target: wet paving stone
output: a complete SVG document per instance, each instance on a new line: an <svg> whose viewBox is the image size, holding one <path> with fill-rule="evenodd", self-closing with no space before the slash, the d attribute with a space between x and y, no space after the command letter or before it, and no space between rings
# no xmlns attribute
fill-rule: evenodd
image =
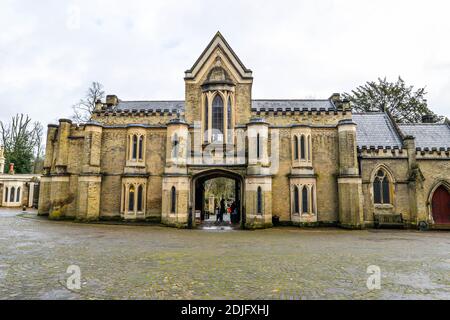
<svg viewBox="0 0 450 320"><path fill-rule="evenodd" d="M17 215L21 211L0 209L0 299L286 299L290 300L305 299L450 299L450 232L425 232L398 230L375 230L349 231L337 229L302 229L291 227L252 231L232 230L228 231L184 230L154 226L132 226L57 222ZM378 265L381 270L381 290L369 290L366 285L368 265ZM65 272L70 265L78 265L81 271L81 290L70 290L65 287L70 274Z"/></svg>

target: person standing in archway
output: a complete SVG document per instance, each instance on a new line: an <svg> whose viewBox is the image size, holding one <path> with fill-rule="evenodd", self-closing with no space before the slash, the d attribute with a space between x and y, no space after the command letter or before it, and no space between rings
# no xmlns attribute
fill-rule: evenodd
<svg viewBox="0 0 450 320"><path fill-rule="evenodd" d="M220 202L220 209L219 216L220 214L219 221L222 222L223 222L223 216L225 212L226 208L225 207L225 201L223 197Z"/></svg>

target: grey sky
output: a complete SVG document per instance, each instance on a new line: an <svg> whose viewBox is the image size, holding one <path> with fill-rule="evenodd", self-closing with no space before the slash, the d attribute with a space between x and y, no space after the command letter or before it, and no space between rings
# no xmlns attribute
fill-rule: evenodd
<svg viewBox="0 0 450 320"><path fill-rule="evenodd" d="M367 81L386 76L393 81L400 74L408 84L427 87L429 106L437 113L450 117L450 5L448 1L280 1L103 1L39 1L1 0L0 8L0 120L5 120L17 112L24 112L45 124L71 115L71 105L81 97L92 80L104 84L107 94L116 94L123 100L184 99L184 71L193 64L218 29L221 32L246 66L254 71L253 98L327 98L334 92L346 92Z"/></svg>

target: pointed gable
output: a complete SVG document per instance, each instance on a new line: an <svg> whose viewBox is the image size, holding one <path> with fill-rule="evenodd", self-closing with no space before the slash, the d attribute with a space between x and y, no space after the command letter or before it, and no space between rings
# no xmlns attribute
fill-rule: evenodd
<svg viewBox="0 0 450 320"><path fill-rule="evenodd" d="M233 76L241 82L251 82L253 78L251 70L245 67L239 58L229 45L220 32L217 32L211 41L194 64L190 69L185 71L185 81L195 81L201 78L218 57L222 60L228 69L232 72Z"/></svg>

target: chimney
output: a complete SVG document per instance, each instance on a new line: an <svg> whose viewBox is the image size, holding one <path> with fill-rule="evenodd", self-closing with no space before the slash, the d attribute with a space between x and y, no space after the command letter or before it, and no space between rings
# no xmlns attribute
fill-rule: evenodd
<svg viewBox="0 0 450 320"><path fill-rule="evenodd" d="M9 174L15 174L14 169L14 163L10 163L9 166Z"/></svg>
<svg viewBox="0 0 450 320"><path fill-rule="evenodd" d="M100 111L102 109L103 105L103 104L99 98L95 103L95 111Z"/></svg>
<svg viewBox="0 0 450 320"><path fill-rule="evenodd" d="M422 123L432 123L436 122L434 120L434 116L429 114L425 114L427 115L422 115Z"/></svg>
<svg viewBox="0 0 450 320"><path fill-rule="evenodd" d="M117 96L115 95L107 95L106 98L106 103L108 107L115 106L118 104L119 100Z"/></svg>
<svg viewBox="0 0 450 320"><path fill-rule="evenodd" d="M333 93L329 99L335 103L340 102L341 100L340 93Z"/></svg>

